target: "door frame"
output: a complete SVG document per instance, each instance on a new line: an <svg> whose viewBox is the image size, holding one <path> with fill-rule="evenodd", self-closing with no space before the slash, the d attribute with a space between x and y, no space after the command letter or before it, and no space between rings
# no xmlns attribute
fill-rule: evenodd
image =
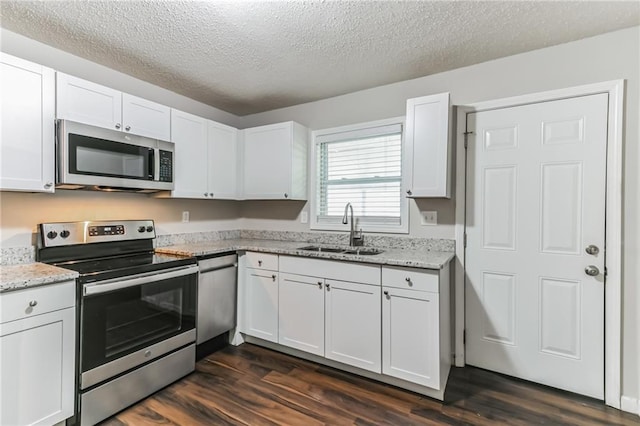
<svg viewBox="0 0 640 426"><path fill-rule="evenodd" d="M622 305L621 293L622 271L622 190L624 99L625 80L614 80L585 85L457 106L456 151L456 177L455 238L456 242L455 275L455 365L460 367L465 365L464 329L465 325L465 283L466 279L464 242L466 225L466 184L467 180L465 138L467 114L478 112L603 93L609 94L608 110L607 149L606 169L605 232L606 255L605 260L606 275L605 292L605 314L604 367L605 377L604 386L605 404L620 409L621 403L621 325Z"/></svg>

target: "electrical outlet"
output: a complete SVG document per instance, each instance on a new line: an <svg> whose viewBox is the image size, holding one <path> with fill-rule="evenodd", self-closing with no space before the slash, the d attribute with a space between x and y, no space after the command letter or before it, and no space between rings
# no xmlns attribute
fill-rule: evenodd
<svg viewBox="0 0 640 426"><path fill-rule="evenodd" d="M437 211L422 211L421 214L421 225L437 225Z"/></svg>
<svg viewBox="0 0 640 426"><path fill-rule="evenodd" d="M182 222L184 223L188 223L190 219L190 212L188 211L183 211L182 214Z"/></svg>
<svg viewBox="0 0 640 426"><path fill-rule="evenodd" d="M300 222L304 224L308 223L308 212L306 211L302 211L300 217Z"/></svg>

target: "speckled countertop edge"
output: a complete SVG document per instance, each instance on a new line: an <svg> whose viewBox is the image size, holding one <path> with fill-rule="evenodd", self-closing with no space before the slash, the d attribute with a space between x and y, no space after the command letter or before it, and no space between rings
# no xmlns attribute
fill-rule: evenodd
<svg viewBox="0 0 640 426"><path fill-rule="evenodd" d="M305 242L262 240L242 239L225 240L176 245L156 248L156 252L188 256L205 256L234 251L250 251L306 257L374 264L410 267L426 269L442 269L453 259L455 252L431 251L420 249L404 249L390 248L377 255L360 256L348 254L304 251L299 249L312 244ZM329 245L320 245L330 247Z"/></svg>
<svg viewBox="0 0 640 426"><path fill-rule="evenodd" d="M70 280L75 280L79 275L77 272L42 263L29 263L27 264L5 265L0 266L0 293L32 287L50 284Z"/></svg>

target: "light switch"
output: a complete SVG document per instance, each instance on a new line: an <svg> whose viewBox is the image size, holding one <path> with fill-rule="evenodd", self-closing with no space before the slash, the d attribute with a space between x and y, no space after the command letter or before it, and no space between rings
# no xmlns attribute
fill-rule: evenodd
<svg viewBox="0 0 640 426"><path fill-rule="evenodd" d="M306 211L302 211L300 217L300 222L304 224L308 223L308 212Z"/></svg>
<svg viewBox="0 0 640 426"><path fill-rule="evenodd" d="M421 225L437 225L437 211L422 211L421 214Z"/></svg>
<svg viewBox="0 0 640 426"><path fill-rule="evenodd" d="M182 214L182 222L184 223L188 223L190 219L190 212L188 211L183 211Z"/></svg>

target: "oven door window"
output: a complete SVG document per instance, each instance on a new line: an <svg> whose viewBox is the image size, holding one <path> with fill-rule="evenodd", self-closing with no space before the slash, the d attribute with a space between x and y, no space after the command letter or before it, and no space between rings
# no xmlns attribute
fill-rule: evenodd
<svg viewBox="0 0 640 426"><path fill-rule="evenodd" d="M69 171L74 174L91 175L144 180L153 180L154 172L154 150L150 148L75 134L69 134Z"/></svg>
<svg viewBox="0 0 640 426"><path fill-rule="evenodd" d="M86 371L194 328L195 324L196 289L197 282L195 274L118 290L111 292L85 297L82 302L82 328L81 332L82 362L82 372Z"/></svg>

